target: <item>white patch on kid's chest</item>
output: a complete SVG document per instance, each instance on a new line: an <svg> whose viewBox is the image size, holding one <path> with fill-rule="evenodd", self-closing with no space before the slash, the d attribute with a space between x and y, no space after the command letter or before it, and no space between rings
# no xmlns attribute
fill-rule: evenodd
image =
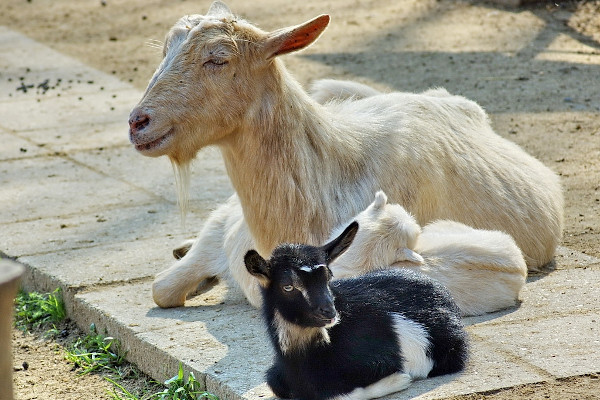
<svg viewBox="0 0 600 400"><path fill-rule="evenodd" d="M330 343L330 338L327 329L323 328L307 327L303 327L292 323L284 319L278 311L275 311L273 322L278 338L279 346L283 354L285 354L291 351L302 351L308 347L314 342L327 344Z"/></svg>

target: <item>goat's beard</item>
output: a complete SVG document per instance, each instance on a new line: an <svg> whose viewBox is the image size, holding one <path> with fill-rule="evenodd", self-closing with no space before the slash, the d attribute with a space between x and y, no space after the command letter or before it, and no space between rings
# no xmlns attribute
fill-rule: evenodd
<svg viewBox="0 0 600 400"><path fill-rule="evenodd" d="M189 197L190 175L190 161L180 162L172 158L170 158L174 173L177 193L178 203L180 211L182 225L185 225L185 221L189 206Z"/></svg>

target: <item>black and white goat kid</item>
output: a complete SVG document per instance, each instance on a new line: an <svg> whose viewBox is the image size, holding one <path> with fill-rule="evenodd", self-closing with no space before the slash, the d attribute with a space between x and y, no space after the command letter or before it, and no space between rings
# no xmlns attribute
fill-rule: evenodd
<svg viewBox="0 0 600 400"><path fill-rule="evenodd" d="M274 250L270 259L265 261L255 250L248 251L244 259L248 271L259 279L262 287L264 317L276 353L274 364L267 372L267 382L277 397L305 399L369 399L383 396L406 388L412 380L462 371L466 363L468 346L459 311L447 290L434 280L406 269L390 269L372 272L362 276L330 282L332 275L328 265L350 245L358 229L358 223L352 222L340 236L321 247L296 244L282 244Z"/></svg>

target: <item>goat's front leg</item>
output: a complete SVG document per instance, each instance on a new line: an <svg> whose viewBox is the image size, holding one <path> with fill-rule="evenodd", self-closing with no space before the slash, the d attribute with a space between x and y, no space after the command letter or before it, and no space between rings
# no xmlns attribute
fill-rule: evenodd
<svg viewBox="0 0 600 400"><path fill-rule="evenodd" d="M228 261L223 247L224 235L225 216L214 211L208 219L199 235L182 258L177 261L169 268L157 274L152 286L153 299L158 306L164 308L183 306L188 294L195 290L199 283L206 279L226 273L228 268Z"/></svg>
<svg viewBox="0 0 600 400"><path fill-rule="evenodd" d="M288 386L284 379L280 370L277 366L273 366L266 372L267 381L268 385L276 396L283 399L289 399L297 397L293 392Z"/></svg>
<svg viewBox="0 0 600 400"><path fill-rule="evenodd" d="M333 397L328 400L366 400L378 398L403 390L410 386L412 379L410 375L402 372L397 372L363 388L358 388L347 394Z"/></svg>

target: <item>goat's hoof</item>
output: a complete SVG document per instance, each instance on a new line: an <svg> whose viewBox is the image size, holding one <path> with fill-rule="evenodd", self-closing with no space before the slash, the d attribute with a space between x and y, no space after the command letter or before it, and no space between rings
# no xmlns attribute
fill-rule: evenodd
<svg viewBox="0 0 600 400"><path fill-rule="evenodd" d="M156 298L158 297L154 296L153 297L155 304L161 308L171 308L180 307L184 306L185 302L185 301L166 299Z"/></svg>
<svg viewBox="0 0 600 400"><path fill-rule="evenodd" d="M171 308L184 306L185 302L186 296L185 294L181 295L173 295L172 291L168 291L166 294L165 291L161 291L156 285L153 285L152 292L153 299L156 305L162 308Z"/></svg>
<svg viewBox="0 0 600 400"><path fill-rule="evenodd" d="M191 244L186 244L173 250L173 255L175 259L180 259L184 257L189 251L191 247Z"/></svg>

